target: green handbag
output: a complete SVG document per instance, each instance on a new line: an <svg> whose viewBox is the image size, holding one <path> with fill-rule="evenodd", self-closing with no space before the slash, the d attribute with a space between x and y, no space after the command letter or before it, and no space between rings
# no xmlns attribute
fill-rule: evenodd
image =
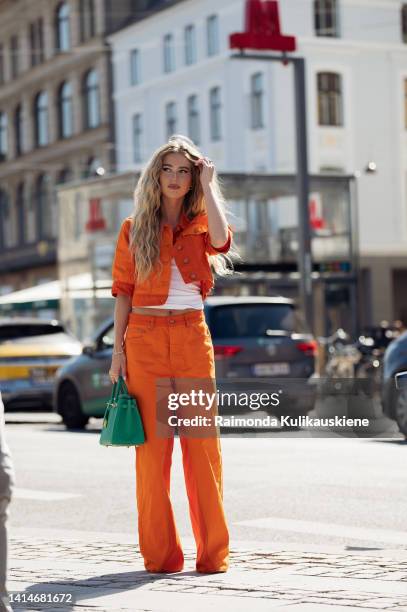
<svg viewBox="0 0 407 612"><path fill-rule="evenodd" d="M119 376L117 383L114 383L110 399L107 403L103 421L103 425L99 441L101 445L108 446L139 446L145 442L145 438L143 426L135 398L130 396L123 378Z"/></svg>

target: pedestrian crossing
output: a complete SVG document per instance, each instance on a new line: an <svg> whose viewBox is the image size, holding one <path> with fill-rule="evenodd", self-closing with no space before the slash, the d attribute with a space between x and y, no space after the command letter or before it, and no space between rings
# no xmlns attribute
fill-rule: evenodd
<svg viewBox="0 0 407 612"><path fill-rule="evenodd" d="M325 536L347 538L351 538L364 541L368 540L390 544L407 544L407 532L376 528L357 527L348 525L291 519L287 519L271 517L265 517L234 522L235 525L240 525L249 527L279 531L287 531L305 534L316 534L320 536Z"/></svg>
<svg viewBox="0 0 407 612"><path fill-rule="evenodd" d="M69 499L74 498L82 497L81 494L70 493L51 491L43 491L34 489L20 488L14 488L13 491L13 498L36 500L45 501L56 501Z"/></svg>

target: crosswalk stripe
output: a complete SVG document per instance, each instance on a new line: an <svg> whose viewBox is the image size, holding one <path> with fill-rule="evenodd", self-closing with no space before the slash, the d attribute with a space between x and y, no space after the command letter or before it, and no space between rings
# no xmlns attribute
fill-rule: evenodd
<svg viewBox="0 0 407 612"><path fill-rule="evenodd" d="M369 540L377 542L400 544L407 544L407 532L374 528L355 527L341 524L278 518L268 517L251 519L234 522L234 524L245 526L283 531L288 531L306 534L313 534L324 535L333 537L350 538L362 540Z"/></svg>
<svg viewBox="0 0 407 612"><path fill-rule="evenodd" d="M42 491L33 489L19 488L15 488L13 491L13 497L22 499L26 499L46 501L55 501L68 499L82 496L79 494L69 493L49 491Z"/></svg>

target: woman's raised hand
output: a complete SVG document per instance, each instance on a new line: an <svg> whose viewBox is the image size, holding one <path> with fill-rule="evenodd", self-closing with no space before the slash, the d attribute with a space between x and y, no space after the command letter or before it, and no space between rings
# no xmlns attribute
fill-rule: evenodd
<svg viewBox="0 0 407 612"><path fill-rule="evenodd" d="M215 167L212 161L208 157L198 159L194 164L200 168L200 181L203 188L209 186L213 178L214 172Z"/></svg>

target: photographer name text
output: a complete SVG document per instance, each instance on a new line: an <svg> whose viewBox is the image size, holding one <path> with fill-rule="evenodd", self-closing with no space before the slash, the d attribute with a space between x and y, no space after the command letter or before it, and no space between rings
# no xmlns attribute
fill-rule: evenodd
<svg viewBox="0 0 407 612"><path fill-rule="evenodd" d="M349 427L368 427L370 423L368 418L331 417L325 418L309 417L308 415L295 417L290 416L272 417L274 416L241 418L233 416L216 415L209 417L210 416L197 415L191 418L179 417L176 415L171 415L168 419L168 424L172 427L211 427L215 426L226 427L292 427L313 428L334 427L338 428Z"/></svg>

